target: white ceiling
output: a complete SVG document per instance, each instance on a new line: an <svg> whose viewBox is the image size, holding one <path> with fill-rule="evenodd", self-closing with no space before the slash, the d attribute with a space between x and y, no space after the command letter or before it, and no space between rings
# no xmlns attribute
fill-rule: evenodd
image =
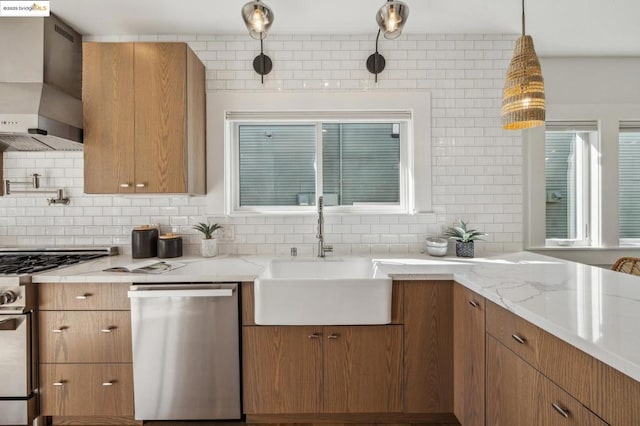
<svg viewBox="0 0 640 426"><path fill-rule="evenodd" d="M98 1L76 0L51 0L51 10L83 34L90 35L175 34L246 34L239 10L247 0L106 0ZM640 56L640 0L529 0L526 5L527 33L533 36L537 52L541 56ZM404 0L410 8L410 14L403 34L446 33L452 34L473 33L520 33L521 4L519 0ZM264 0L274 10L275 20L270 34L376 34L375 13L385 0Z"/></svg>

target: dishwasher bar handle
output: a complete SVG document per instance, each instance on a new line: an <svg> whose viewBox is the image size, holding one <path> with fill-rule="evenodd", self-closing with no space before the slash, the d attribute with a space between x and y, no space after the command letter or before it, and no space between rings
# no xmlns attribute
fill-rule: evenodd
<svg viewBox="0 0 640 426"><path fill-rule="evenodd" d="M179 290L140 290L128 291L128 298L149 298L172 297L229 297L233 295L234 289L183 289Z"/></svg>

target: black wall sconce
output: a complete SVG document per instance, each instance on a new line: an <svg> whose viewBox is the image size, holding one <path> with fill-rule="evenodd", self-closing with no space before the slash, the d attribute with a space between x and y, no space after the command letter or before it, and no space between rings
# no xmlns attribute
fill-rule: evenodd
<svg viewBox="0 0 640 426"><path fill-rule="evenodd" d="M254 39L260 40L260 55L256 56L253 62L253 68L261 77L261 82L264 83L264 76L270 73L273 67L272 61L263 51L263 41L266 37L274 19L273 11L266 5L259 0L255 0L247 3L242 7L241 14L250 36Z"/></svg>
<svg viewBox="0 0 640 426"><path fill-rule="evenodd" d="M376 20L379 27L376 39L375 52L367 58L366 65L369 72L375 75L375 81L377 84L377 75L384 70L386 63L385 59L378 51L378 44L381 31L386 39L395 39L399 37L406 22L409 14L409 9L407 5L401 1L395 0L388 0L378 11L376 15Z"/></svg>

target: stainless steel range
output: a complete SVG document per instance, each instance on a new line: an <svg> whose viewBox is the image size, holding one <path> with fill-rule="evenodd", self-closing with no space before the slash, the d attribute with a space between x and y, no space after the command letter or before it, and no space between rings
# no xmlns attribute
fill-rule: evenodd
<svg viewBox="0 0 640 426"><path fill-rule="evenodd" d="M0 425L30 425L37 414L37 369L36 286L31 283L31 276L40 272L70 265L118 253L115 248L104 248L27 249L23 248L0 248Z"/></svg>

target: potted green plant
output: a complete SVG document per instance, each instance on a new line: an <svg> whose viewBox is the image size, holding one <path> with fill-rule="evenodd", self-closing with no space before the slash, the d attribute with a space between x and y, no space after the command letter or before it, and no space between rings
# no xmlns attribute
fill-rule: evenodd
<svg viewBox="0 0 640 426"><path fill-rule="evenodd" d="M203 238L201 241L201 255L204 257L212 257L216 256L218 252L217 243L214 234L217 230L223 228L222 226L216 223L212 224L200 222L192 228L196 230L203 234Z"/></svg>
<svg viewBox="0 0 640 426"><path fill-rule="evenodd" d="M459 257L474 257L474 240L482 240L480 237L488 234L472 229L467 229L467 223L460 219L460 225L458 226L449 227L444 233L445 236L456 241L456 255Z"/></svg>

